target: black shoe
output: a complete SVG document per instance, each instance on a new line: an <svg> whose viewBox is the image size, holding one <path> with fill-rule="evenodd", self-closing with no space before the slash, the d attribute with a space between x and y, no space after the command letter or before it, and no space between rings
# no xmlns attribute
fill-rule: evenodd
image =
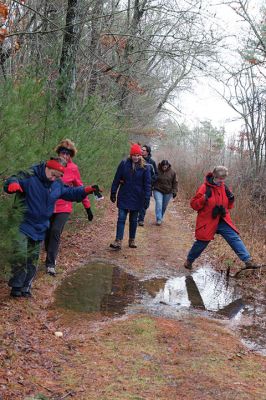
<svg viewBox="0 0 266 400"><path fill-rule="evenodd" d="M21 292L22 297L29 298L33 297L32 296L32 293L29 291L25 291L27 292Z"/></svg>
<svg viewBox="0 0 266 400"><path fill-rule="evenodd" d="M143 228L144 224L144 221L138 221L138 226L142 226Z"/></svg>
<svg viewBox="0 0 266 400"><path fill-rule="evenodd" d="M10 294L11 297L17 297L15 298L22 297L22 293L20 289L18 288L12 288Z"/></svg>
<svg viewBox="0 0 266 400"><path fill-rule="evenodd" d="M193 269L192 268L192 262L187 259L184 264L184 268L188 269L189 270Z"/></svg>

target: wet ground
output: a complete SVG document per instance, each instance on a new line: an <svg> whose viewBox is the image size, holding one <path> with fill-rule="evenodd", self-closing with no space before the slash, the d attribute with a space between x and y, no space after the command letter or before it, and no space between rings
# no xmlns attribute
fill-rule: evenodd
<svg viewBox="0 0 266 400"><path fill-rule="evenodd" d="M142 280L126 272L121 268L104 262L95 262L82 267L66 278L58 288L56 292L56 306L77 312L102 314L111 318L124 314L146 313L157 316L179 320L190 313L200 315L208 318L225 320L232 330L238 330L243 341L249 348L266 355L266 296L247 298L235 279L230 278L224 271L217 272L209 265L205 265L187 275L180 273L169 278L158 277Z"/></svg>

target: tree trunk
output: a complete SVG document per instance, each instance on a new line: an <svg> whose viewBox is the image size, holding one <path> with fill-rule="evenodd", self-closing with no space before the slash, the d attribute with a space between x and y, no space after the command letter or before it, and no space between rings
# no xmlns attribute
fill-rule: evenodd
<svg viewBox="0 0 266 400"><path fill-rule="evenodd" d="M59 85L58 95L59 105L66 104L69 98L75 89L76 79L76 57L78 46L79 41L78 28L75 24L77 14L78 4L78 0L68 0L68 3L66 17L66 24L64 32L63 42L60 62L59 71L60 76L58 81Z"/></svg>

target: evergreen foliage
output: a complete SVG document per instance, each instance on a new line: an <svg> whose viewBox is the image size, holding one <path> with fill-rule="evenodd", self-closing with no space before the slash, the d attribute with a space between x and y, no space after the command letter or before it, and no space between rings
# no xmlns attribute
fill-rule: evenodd
<svg viewBox="0 0 266 400"><path fill-rule="evenodd" d="M56 155L54 149L60 140L68 138L74 141L79 153L73 160L78 164L84 184L91 184L96 183L108 191L116 168L121 158L127 154L128 148L128 138L123 132L123 121L116 119L117 110L112 109L98 98L89 98L86 104L80 105L77 100L60 112L56 106L56 97L53 92L45 86L45 81L28 78L14 83L8 82L0 88L0 178L2 187L6 178L40 161ZM1 189L0 199L1 203L0 214L0 250L1 256L0 267L1 271L6 270L9 255L12 250L12 243L17 233L17 228L22 212L17 208L12 208L15 195L5 195Z"/></svg>

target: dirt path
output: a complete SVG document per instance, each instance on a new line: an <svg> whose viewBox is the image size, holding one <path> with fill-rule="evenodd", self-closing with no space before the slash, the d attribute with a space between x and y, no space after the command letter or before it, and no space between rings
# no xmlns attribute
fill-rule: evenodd
<svg viewBox="0 0 266 400"><path fill-rule="evenodd" d="M55 279L46 275L41 267L34 285L34 299L9 300L6 284L1 282L0 298L1 302L0 400L48 399L105 400L118 400L185 399L190 400L243 399L266 400L266 358L249 351L242 345L239 339L225 328L222 322L211 321L201 317L189 316L181 320L158 318L148 315L133 315L112 319L97 315L64 313L53 307L54 291L63 278L80 265L89 262L93 259L109 260L140 279L155 276L173 276L181 269L188 249L193 239L193 232L190 227L192 219L190 211L180 202L171 203L162 227L155 226L153 204L148 213L144 228L138 228L137 249L128 249L126 237L122 251L114 252L109 249L109 242L114 239L117 209L107 203L100 206L98 219L89 224L83 220L79 222L80 232L74 233L71 228L65 232L58 265L60 272ZM63 333L62 339L55 336L56 330Z"/></svg>

